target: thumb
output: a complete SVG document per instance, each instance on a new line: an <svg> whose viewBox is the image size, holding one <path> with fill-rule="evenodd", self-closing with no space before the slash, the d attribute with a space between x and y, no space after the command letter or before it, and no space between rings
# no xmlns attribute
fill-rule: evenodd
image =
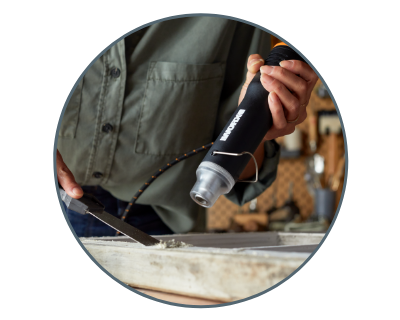
<svg viewBox="0 0 400 320"><path fill-rule="evenodd" d="M259 71L260 67L264 65L264 59L258 54L253 54L249 56L247 65L248 73L252 74L252 78L253 78L255 74Z"/></svg>
<svg viewBox="0 0 400 320"><path fill-rule="evenodd" d="M66 165L63 160L61 155L57 149L56 165L57 167L57 177L60 184L66 192L67 194L73 198L78 199L82 197L83 195L83 191L81 187L77 184L74 177L72 173Z"/></svg>
<svg viewBox="0 0 400 320"><path fill-rule="evenodd" d="M260 67L264 65L264 59L262 59L261 55L257 54L253 54L248 57L247 67L248 71L246 75L246 80L242 87L242 89L239 98L239 104L240 104L244 97L247 90L248 86L253 79L255 75L260 69Z"/></svg>

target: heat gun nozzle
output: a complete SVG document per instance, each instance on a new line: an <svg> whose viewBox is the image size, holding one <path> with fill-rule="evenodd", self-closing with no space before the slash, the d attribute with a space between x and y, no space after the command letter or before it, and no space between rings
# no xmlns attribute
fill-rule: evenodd
<svg viewBox="0 0 400 320"><path fill-rule="evenodd" d="M203 198L203 197L198 194L197 194L193 197L195 197L196 202L202 205L207 205L207 200Z"/></svg>
<svg viewBox="0 0 400 320"><path fill-rule="evenodd" d="M199 205L208 208L213 206L216 201L221 195L229 192L233 187L235 183L233 178L230 173L220 166L214 163L207 161L201 163L196 172L197 181L192 189L190 193L191 198Z"/></svg>

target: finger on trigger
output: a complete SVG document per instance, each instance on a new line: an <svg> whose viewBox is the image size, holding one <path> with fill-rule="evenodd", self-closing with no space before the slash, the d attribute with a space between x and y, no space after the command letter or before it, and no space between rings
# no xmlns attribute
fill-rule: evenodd
<svg viewBox="0 0 400 320"><path fill-rule="evenodd" d="M267 91L276 93L285 111L286 119L290 121L297 118L299 114L299 110L300 104L298 99L278 80L271 77L266 74L262 74L261 81L262 85Z"/></svg>
<svg viewBox="0 0 400 320"><path fill-rule="evenodd" d="M278 80L288 88L292 92L296 94L297 98L301 101L306 101L308 92L307 82L303 79L292 72L281 67L276 66L263 66L259 69L262 74L266 74Z"/></svg>
<svg viewBox="0 0 400 320"><path fill-rule="evenodd" d="M284 112L282 104L279 98L275 92L270 92L268 99L269 106L272 116L274 126L278 129L282 129L286 127L287 123Z"/></svg>
<svg viewBox="0 0 400 320"><path fill-rule="evenodd" d="M318 77L311 67L306 63L298 60L284 60L279 63L281 67L286 69L298 75L302 78L307 81L315 81L319 78Z"/></svg>

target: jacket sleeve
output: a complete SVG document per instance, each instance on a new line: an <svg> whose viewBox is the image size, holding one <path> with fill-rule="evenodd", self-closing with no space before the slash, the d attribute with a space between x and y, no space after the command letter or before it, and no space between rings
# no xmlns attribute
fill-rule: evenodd
<svg viewBox="0 0 400 320"><path fill-rule="evenodd" d="M271 49L271 36L267 33L259 29L246 24L238 23L232 43L230 52L226 64L226 69L224 83L221 96L218 118L215 129L214 135L214 139L217 137L235 110L238 106L238 98L247 73L247 60L249 55L257 53L266 58ZM265 141L265 152L263 164L259 169L258 183L236 183L230 193L226 195L227 198L238 205L242 205L258 196L268 188L272 184L276 177L279 158L279 145L274 141Z"/></svg>

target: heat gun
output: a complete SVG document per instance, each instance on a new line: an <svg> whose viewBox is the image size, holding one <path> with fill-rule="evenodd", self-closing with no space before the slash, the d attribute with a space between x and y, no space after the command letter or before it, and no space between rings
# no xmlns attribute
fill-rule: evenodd
<svg viewBox="0 0 400 320"><path fill-rule="evenodd" d="M249 85L244 98L218 137L215 141L196 171L197 181L191 190L190 195L195 202L204 207L211 207L221 195L230 192L234 185L245 168L252 156L254 160L253 154L270 128L273 124L272 116L268 104L268 97L269 93L262 85L260 79L261 74L258 72ZM278 43L271 51L265 61L265 65L275 66L279 66L279 62L286 60L298 60L305 61L295 51L283 43ZM256 182L257 178L257 173L255 181L245 181L248 182ZM258 169L256 165L256 173Z"/></svg>
<svg viewBox="0 0 400 320"><path fill-rule="evenodd" d="M204 207L211 207L220 195L228 193L233 187L249 161L249 156L254 159L256 166L256 180L246 182L257 182L257 164L253 154L274 122L268 104L268 98L269 92L265 90L260 81L260 72L258 72L248 86L245 97L215 141L192 150L174 159L158 170L141 187L132 198L120 219L125 220L131 211L133 205L150 185L163 173L178 163L207 150L208 152L196 171L197 181L189 194L195 202ZM278 43L271 51L265 61L265 65L278 66L280 61L287 60L299 60L305 62L295 51L283 43Z"/></svg>

